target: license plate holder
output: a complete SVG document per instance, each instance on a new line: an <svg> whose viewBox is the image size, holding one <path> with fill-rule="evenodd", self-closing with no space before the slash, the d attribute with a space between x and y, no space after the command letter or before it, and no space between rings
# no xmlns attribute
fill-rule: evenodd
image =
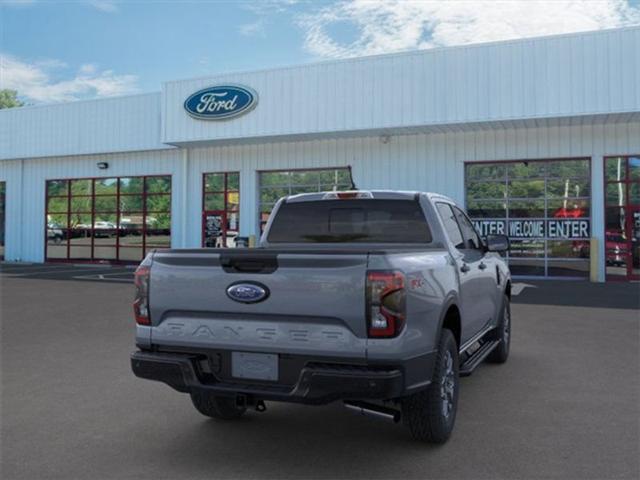
<svg viewBox="0 0 640 480"><path fill-rule="evenodd" d="M278 354L273 354L242 352L232 352L232 376L236 378L257 380L278 381Z"/></svg>

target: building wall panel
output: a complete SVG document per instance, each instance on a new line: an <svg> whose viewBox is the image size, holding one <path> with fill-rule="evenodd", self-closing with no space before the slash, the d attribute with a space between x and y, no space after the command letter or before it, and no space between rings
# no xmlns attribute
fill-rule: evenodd
<svg viewBox="0 0 640 480"><path fill-rule="evenodd" d="M486 161L570 157L592 157L592 234L601 240L602 256L604 232L602 172L604 155L640 154L640 122L575 126L560 125L531 128L513 128L392 136L388 139L378 136L286 142L277 142L127 153L0 162L0 180L7 180L7 258L42 262L44 250L44 227L45 179L160 174L172 174L173 193L172 204L173 247L198 247L201 239L202 174L206 172L237 171L241 172L241 235L257 234L258 171L265 170L335 167L351 166L357 187L364 189L394 189L436 191L450 196L460 203L464 202L464 163L468 161ZM96 163L102 161L110 163L107 171L97 170Z"/></svg>
<svg viewBox="0 0 640 480"><path fill-rule="evenodd" d="M172 148L160 142L160 93L153 93L106 99L10 109L0 111L0 159L23 158L148 150Z"/></svg>
<svg viewBox="0 0 640 480"><path fill-rule="evenodd" d="M23 186L23 162L19 160L15 161L0 162L0 181L6 182L5 201L5 259L12 259L21 258L22 234L21 229L15 227L23 222L21 194Z"/></svg>
<svg viewBox="0 0 640 480"><path fill-rule="evenodd" d="M123 154L111 154L76 157L55 157L44 159L30 159L22 161L0 162L0 180L6 179L7 189L6 259L39 262L44 261L45 199L45 184L47 179L130 176L139 175L172 174L172 211L177 213L172 218L172 228L176 233L185 227L179 224L184 206L181 200L182 176L179 152L162 150ZM110 167L106 170L97 169L97 162L108 162Z"/></svg>
<svg viewBox="0 0 640 480"><path fill-rule="evenodd" d="M640 111L639 85L637 53L640 49L640 27L431 50L336 61L281 69L220 75L165 83L162 94L163 140L169 143L181 143L302 134L324 134L346 130L365 131L418 126L461 124L465 122L506 121ZM183 101L192 93L207 86L226 83L248 84L258 92L259 104L250 114L225 122L194 120L183 110Z"/></svg>

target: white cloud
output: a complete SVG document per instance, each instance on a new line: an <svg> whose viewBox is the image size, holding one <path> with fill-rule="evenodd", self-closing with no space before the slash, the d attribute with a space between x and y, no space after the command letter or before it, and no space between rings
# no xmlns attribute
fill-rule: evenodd
<svg viewBox="0 0 640 480"><path fill-rule="evenodd" d="M261 15L277 13L282 13L286 11L291 7L299 3L300 0L251 0L240 3L242 7L255 13Z"/></svg>
<svg viewBox="0 0 640 480"><path fill-rule="evenodd" d="M344 0L299 17L299 23L305 30L305 48L313 54L322 57L346 57L384 53L412 49L457 45L601 29L640 24L640 6L631 6L627 0L530 0L526 1L494 0L461 1L399 0ZM342 26L348 26L356 31L355 39L345 41L340 39L340 35L332 32Z"/></svg>
<svg viewBox="0 0 640 480"><path fill-rule="evenodd" d="M83 64L74 75L67 79L54 78L54 70L63 68L66 64L56 61L42 61L30 63L23 61L12 55L0 53L0 89L13 89L28 100L37 103L44 103L70 101L85 98L105 97L135 93L137 89L137 77L133 75L119 75L110 70L99 70L95 64Z"/></svg>
<svg viewBox="0 0 640 480"><path fill-rule="evenodd" d="M98 69L97 65L89 63L89 64L82 64L78 70L79 74L87 75L91 75L96 73Z"/></svg>
<svg viewBox="0 0 640 480"><path fill-rule="evenodd" d="M117 1L109 0L87 0L87 3L91 6L103 12L109 13L113 13L119 11L118 3Z"/></svg>
<svg viewBox="0 0 640 480"><path fill-rule="evenodd" d="M241 25L238 30L241 35L246 36L265 36L265 19L259 19L253 22Z"/></svg>
<svg viewBox="0 0 640 480"><path fill-rule="evenodd" d="M67 67L66 63L57 59L40 59L42 60L37 60L32 64L35 66L44 69L58 69Z"/></svg>

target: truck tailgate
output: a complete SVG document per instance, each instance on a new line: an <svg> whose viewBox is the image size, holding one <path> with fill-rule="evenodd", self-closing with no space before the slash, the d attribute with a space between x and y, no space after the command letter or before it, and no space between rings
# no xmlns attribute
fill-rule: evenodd
<svg viewBox="0 0 640 480"><path fill-rule="evenodd" d="M368 257L367 251L283 251L252 249L224 250L204 250L160 251L154 255L151 272L150 299L152 327L151 340L152 344L296 354L366 358L365 280ZM268 291L268 296L258 303L243 303L233 299L226 293L229 286L239 282L258 283Z"/></svg>

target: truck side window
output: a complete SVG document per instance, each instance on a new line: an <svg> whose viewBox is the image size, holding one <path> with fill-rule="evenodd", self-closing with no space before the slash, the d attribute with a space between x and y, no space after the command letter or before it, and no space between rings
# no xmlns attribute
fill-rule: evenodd
<svg viewBox="0 0 640 480"><path fill-rule="evenodd" d="M465 249L465 244L462 233L450 205L443 203L437 203L436 205L439 214L443 222L445 230L447 231L449 238L456 248L461 249Z"/></svg>
<svg viewBox="0 0 640 480"><path fill-rule="evenodd" d="M482 243L473 225L466 215L457 207L453 207L457 220L462 232L464 238L465 248L470 249L482 249Z"/></svg>

